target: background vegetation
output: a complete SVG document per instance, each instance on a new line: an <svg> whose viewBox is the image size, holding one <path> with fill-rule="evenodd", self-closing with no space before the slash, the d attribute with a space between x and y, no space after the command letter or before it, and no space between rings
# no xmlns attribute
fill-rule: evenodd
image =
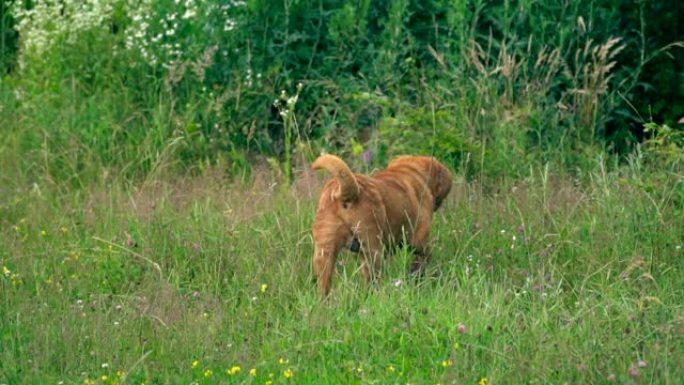
<svg viewBox="0 0 684 385"><path fill-rule="evenodd" d="M204 3L194 1L150 0L139 2L118 1L2 1L2 97L4 129L14 134L3 140L4 146L18 151L10 156L22 160L13 171L41 178L97 178L103 168L113 170L110 174L143 177L163 164L182 171L203 169L217 163L234 174L248 169L255 154L266 155L281 163L296 153L308 160L322 149L339 153L371 151L380 165L391 155L409 150L434 153L457 167L492 176L519 176L531 164L551 163L563 170L574 170L600 152L625 156L649 136L642 124L653 121L682 132L677 120L684 116L683 61L684 28L678 19L684 10L681 3L600 1L549 2L545 1L293 1L274 2L228 0ZM293 124L288 125L273 100L299 93Z"/></svg>
<svg viewBox="0 0 684 385"><path fill-rule="evenodd" d="M680 384L684 377L683 238L684 230L684 23L684 2L599 0L453 1L223 0L207 2L192 0L0 0L0 369L0 384L283 383L639 383ZM391 156L404 153L434 154L455 170L456 189L434 223L435 258L427 279L414 283L405 276L408 249L389 260L379 287L369 291L360 284L354 256L342 256L330 301L317 301L309 266L311 221L321 177L308 173L308 163L322 151L338 153L360 172L382 167Z"/></svg>

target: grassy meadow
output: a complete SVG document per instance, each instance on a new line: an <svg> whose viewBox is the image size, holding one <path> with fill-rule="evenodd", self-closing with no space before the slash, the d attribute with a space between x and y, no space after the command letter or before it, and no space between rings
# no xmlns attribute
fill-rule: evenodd
<svg viewBox="0 0 684 385"><path fill-rule="evenodd" d="M152 180L129 186L110 185L66 192L39 185L3 190L0 262L4 271L0 279L0 382L4 384L287 384L534 384L681 384L684 377L684 260L681 207L673 207L673 197L682 194L682 179L673 179L651 188L635 168L612 174L591 173L583 183L538 169L519 182L490 185L458 179L447 203L437 214L433 223L434 253L426 279L414 282L407 274L409 254L405 249L388 259L377 287L368 288L362 283L355 254L341 255L329 300L319 301L310 266L312 250L310 230L320 178L301 171L293 187L283 192L266 172L249 183L231 182L220 174Z"/></svg>
<svg viewBox="0 0 684 385"><path fill-rule="evenodd" d="M601 0L450 1L236 0L30 0L0 0L0 385L306 384L499 385L515 384L684 385L684 59L683 2ZM387 256L377 286L364 285L356 254L340 255L329 299L320 300L311 268L311 224L324 175L311 172L310 163L322 152L338 154L359 172L373 172L399 154L432 154L455 173L451 196L433 218L431 242L434 252L424 279L409 278L410 249Z"/></svg>

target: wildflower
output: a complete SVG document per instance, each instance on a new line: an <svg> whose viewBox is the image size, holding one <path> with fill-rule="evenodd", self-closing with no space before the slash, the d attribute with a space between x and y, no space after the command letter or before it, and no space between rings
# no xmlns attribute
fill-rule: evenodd
<svg viewBox="0 0 684 385"><path fill-rule="evenodd" d="M240 366L235 365L228 369L227 372L230 375L234 375L238 374L241 370Z"/></svg>
<svg viewBox="0 0 684 385"><path fill-rule="evenodd" d="M289 379L293 377L293 371L289 368L283 372L283 376L287 379Z"/></svg>
<svg viewBox="0 0 684 385"><path fill-rule="evenodd" d="M637 365L639 368L643 368L647 366L647 362L645 360L642 360L638 361Z"/></svg>
<svg viewBox="0 0 684 385"><path fill-rule="evenodd" d="M21 277L20 275L16 273L12 273L10 277L10 281L13 286L16 286L21 284L22 282Z"/></svg>
<svg viewBox="0 0 684 385"><path fill-rule="evenodd" d="M86 378L84 381L84 385L96 385L96 381L92 379Z"/></svg>
<svg viewBox="0 0 684 385"><path fill-rule="evenodd" d="M42 237L46 237L47 235L47 231L45 230L41 230L40 234Z"/></svg>
<svg viewBox="0 0 684 385"><path fill-rule="evenodd" d="M208 378L212 376L213 375L213 371L210 369L206 369L203 374L205 378Z"/></svg>
<svg viewBox="0 0 684 385"><path fill-rule="evenodd" d="M444 359L441 363L441 366L445 368L453 365L453 361L449 359L445 360Z"/></svg>
<svg viewBox="0 0 684 385"><path fill-rule="evenodd" d="M293 108L297 102L298 100L298 95L294 95L294 96L288 98L286 102L286 103L289 108Z"/></svg>
<svg viewBox="0 0 684 385"><path fill-rule="evenodd" d="M260 290L263 294L264 293L266 292L268 288L268 284L264 283L262 285L261 283Z"/></svg>
<svg viewBox="0 0 684 385"><path fill-rule="evenodd" d="M108 376L106 375L102 375L101 378L102 381L105 382L108 380Z"/></svg>
<svg viewBox="0 0 684 385"><path fill-rule="evenodd" d="M194 369L198 367L200 363L199 360L194 360L192 363L192 368Z"/></svg>
<svg viewBox="0 0 684 385"><path fill-rule="evenodd" d="M286 359L281 357L279 360L279 364L284 365L288 363L290 361Z"/></svg>
<svg viewBox="0 0 684 385"><path fill-rule="evenodd" d="M273 381L271 380L267 380L265 383L265 385L272 385L273 383Z"/></svg>
<svg viewBox="0 0 684 385"><path fill-rule="evenodd" d="M3 273L5 276L9 276L11 273L11 271L5 266L3 266Z"/></svg>
<svg viewBox="0 0 684 385"><path fill-rule="evenodd" d="M465 334L466 332L466 326L464 324L460 323L457 328L458 332L461 334Z"/></svg>
<svg viewBox="0 0 684 385"><path fill-rule="evenodd" d="M478 385L487 385L488 383L488 379L485 377L484 377L479 380Z"/></svg>
<svg viewBox="0 0 684 385"><path fill-rule="evenodd" d="M249 375L253 377L257 375L257 371L256 368L251 368L249 371Z"/></svg>
<svg viewBox="0 0 684 385"><path fill-rule="evenodd" d="M395 367L393 365L389 365L387 368L387 371L391 373L395 372Z"/></svg>
<svg viewBox="0 0 684 385"><path fill-rule="evenodd" d="M372 153L368 150L367 150L362 153L362 156L364 163L369 163L371 159L372 155Z"/></svg>
<svg viewBox="0 0 684 385"><path fill-rule="evenodd" d="M637 367L633 364L629 366L628 372L629 376L635 378L639 376L639 371Z"/></svg>

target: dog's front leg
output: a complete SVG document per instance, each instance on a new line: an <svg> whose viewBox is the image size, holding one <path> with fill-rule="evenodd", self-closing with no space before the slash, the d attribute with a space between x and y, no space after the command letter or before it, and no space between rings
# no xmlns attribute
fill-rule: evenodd
<svg viewBox="0 0 684 385"><path fill-rule="evenodd" d="M431 257L431 252L429 248L429 240L431 212L427 209L423 209L422 214L423 216L414 230L410 240L410 246L412 247L414 256L411 262L410 271L411 275L418 276L423 276L427 263Z"/></svg>
<svg viewBox="0 0 684 385"><path fill-rule="evenodd" d="M313 259L313 267L318 283L320 295L324 297L328 295L331 285L331 280L337 253L340 251L335 246L329 247L320 247L316 244Z"/></svg>
<svg viewBox="0 0 684 385"><path fill-rule="evenodd" d="M375 283L380 273L382 265L383 245L379 237L369 237L362 241L361 248L361 254L362 258L361 265L361 272L367 284Z"/></svg>

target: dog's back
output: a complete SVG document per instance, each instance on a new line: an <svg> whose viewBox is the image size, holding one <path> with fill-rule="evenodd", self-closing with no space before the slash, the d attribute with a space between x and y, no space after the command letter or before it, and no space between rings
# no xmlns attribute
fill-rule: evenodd
<svg viewBox="0 0 684 385"><path fill-rule="evenodd" d="M391 160L387 168L383 171L402 172L400 173L409 172L417 177L422 179L429 189L434 200L433 209L437 210L440 206L451 190L453 178L449 169L435 158L426 156L401 156Z"/></svg>

